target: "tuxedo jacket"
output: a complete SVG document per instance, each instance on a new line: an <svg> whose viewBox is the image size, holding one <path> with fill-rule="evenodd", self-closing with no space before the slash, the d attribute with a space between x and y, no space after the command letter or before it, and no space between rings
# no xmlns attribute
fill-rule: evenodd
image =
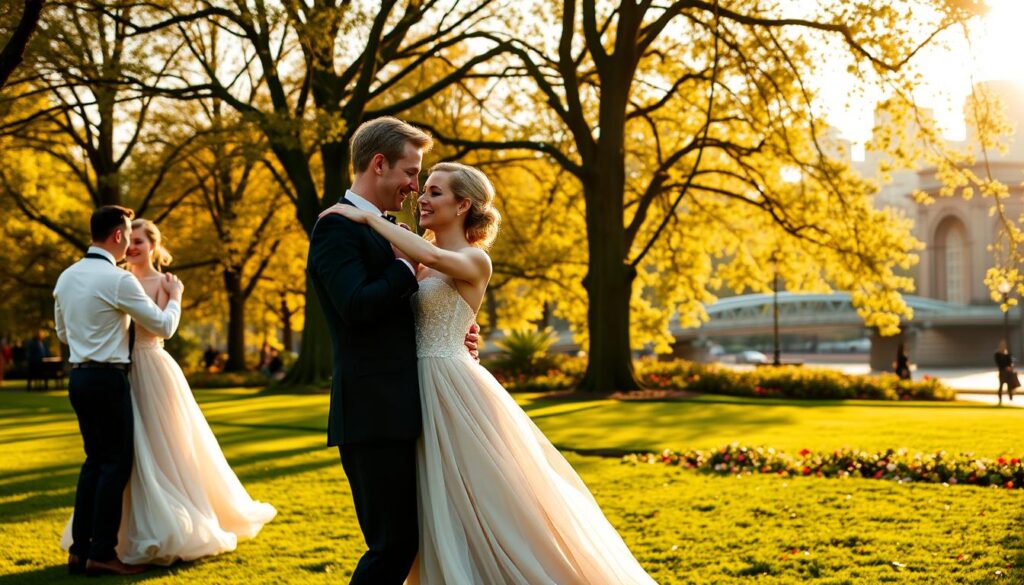
<svg viewBox="0 0 1024 585"><path fill-rule="evenodd" d="M396 259L389 242L369 227L338 215L327 215L319 220L312 231L306 271L322 307L333 346L333 373L328 425L328 445L351 444L414 440L420 435L422 423L416 360L415 329L410 297L418 288L415 276L408 265ZM352 204L343 198L341 203Z"/></svg>

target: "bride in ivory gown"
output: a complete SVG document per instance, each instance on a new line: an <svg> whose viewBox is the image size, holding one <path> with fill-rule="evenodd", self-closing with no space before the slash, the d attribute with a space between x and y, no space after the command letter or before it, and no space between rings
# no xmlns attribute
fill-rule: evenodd
<svg viewBox="0 0 1024 585"><path fill-rule="evenodd" d="M152 563L164 565L234 550L239 539L253 538L277 513L273 506L252 500L228 464L217 441L196 402L180 367L163 348L163 340L138 327L129 373L134 419L134 465L124 499L124 510L116 549L119 559L128 564ZM162 308L169 301L160 283L162 276L154 267L169 264L170 256L162 246L160 232L152 221L135 219L130 244L126 257L131 272L139 279L148 295ZM61 545L66 551L71 543L70 519L61 538Z"/></svg>
<svg viewBox="0 0 1024 585"><path fill-rule="evenodd" d="M416 448L420 521L420 547L417 562L409 576L407 585L622 585L654 583L628 549L578 475L490 373L465 353L463 334L474 321L491 274L491 261L484 250L495 237L500 217L493 206L494 189L484 174L475 168L455 163L441 163L433 168L419 200L420 225L432 232L433 243L374 214L344 204L325 210L370 226L421 265L418 271L419 289L413 298L416 320L418 369L423 415L423 435Z"/></svg>

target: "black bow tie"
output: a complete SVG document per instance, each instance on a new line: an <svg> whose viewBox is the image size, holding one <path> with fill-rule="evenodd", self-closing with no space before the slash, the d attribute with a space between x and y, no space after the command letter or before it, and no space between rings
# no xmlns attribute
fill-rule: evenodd
<svg viewBox="0 0 1024 585"><path fill-rule="evenodd" d="M396 223L396 216L387 213L383 213L382 212L381 217L385 219L391 223L394 224Z"/></svg>
<svg viewBox="0 0 1024 585"><path fill-rule="evenodd" d="M103 255L96 253L88 252L84 257L84 258L104 260L113 264L110 259Z"/></svg>

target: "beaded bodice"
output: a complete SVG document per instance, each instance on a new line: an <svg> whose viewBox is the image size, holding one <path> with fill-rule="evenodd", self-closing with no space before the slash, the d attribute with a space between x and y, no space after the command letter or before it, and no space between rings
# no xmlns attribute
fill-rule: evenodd
<svg viewBox="0 0 1024 585"><path fill-rule="evenodd" d="M469 354L464 344L466 333L475 319L475 313L454 287L438 277L433 276L420 281L418 290L413 297L416 329L417 357L467 358Z"/></svg>

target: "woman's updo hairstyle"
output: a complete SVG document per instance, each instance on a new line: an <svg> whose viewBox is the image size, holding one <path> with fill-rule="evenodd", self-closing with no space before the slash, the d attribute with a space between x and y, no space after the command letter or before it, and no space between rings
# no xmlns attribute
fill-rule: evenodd
<svg viewBox="0 0 1024 585"><path fill-rule="evenodd" d="M152 247L152 263L155 269L159 271L164 267L170 265L173 260L172 256L163 245L161 232L155 223L146 219L139 218L132 221L132 229L142 229L151 243Z"/></svg>
<svg viewBox="0 0 1024 585"><path fill-rule="evenodd" d="M499 230L501 216L494 206L495 190L487 176L477 168L459 163L451 162L442 162L434 166L429 172L443 172L448 174L449 184L457 203L468 199L471 203L465 222L466 237L471 244L485 250L490 248Z"/></svg>

